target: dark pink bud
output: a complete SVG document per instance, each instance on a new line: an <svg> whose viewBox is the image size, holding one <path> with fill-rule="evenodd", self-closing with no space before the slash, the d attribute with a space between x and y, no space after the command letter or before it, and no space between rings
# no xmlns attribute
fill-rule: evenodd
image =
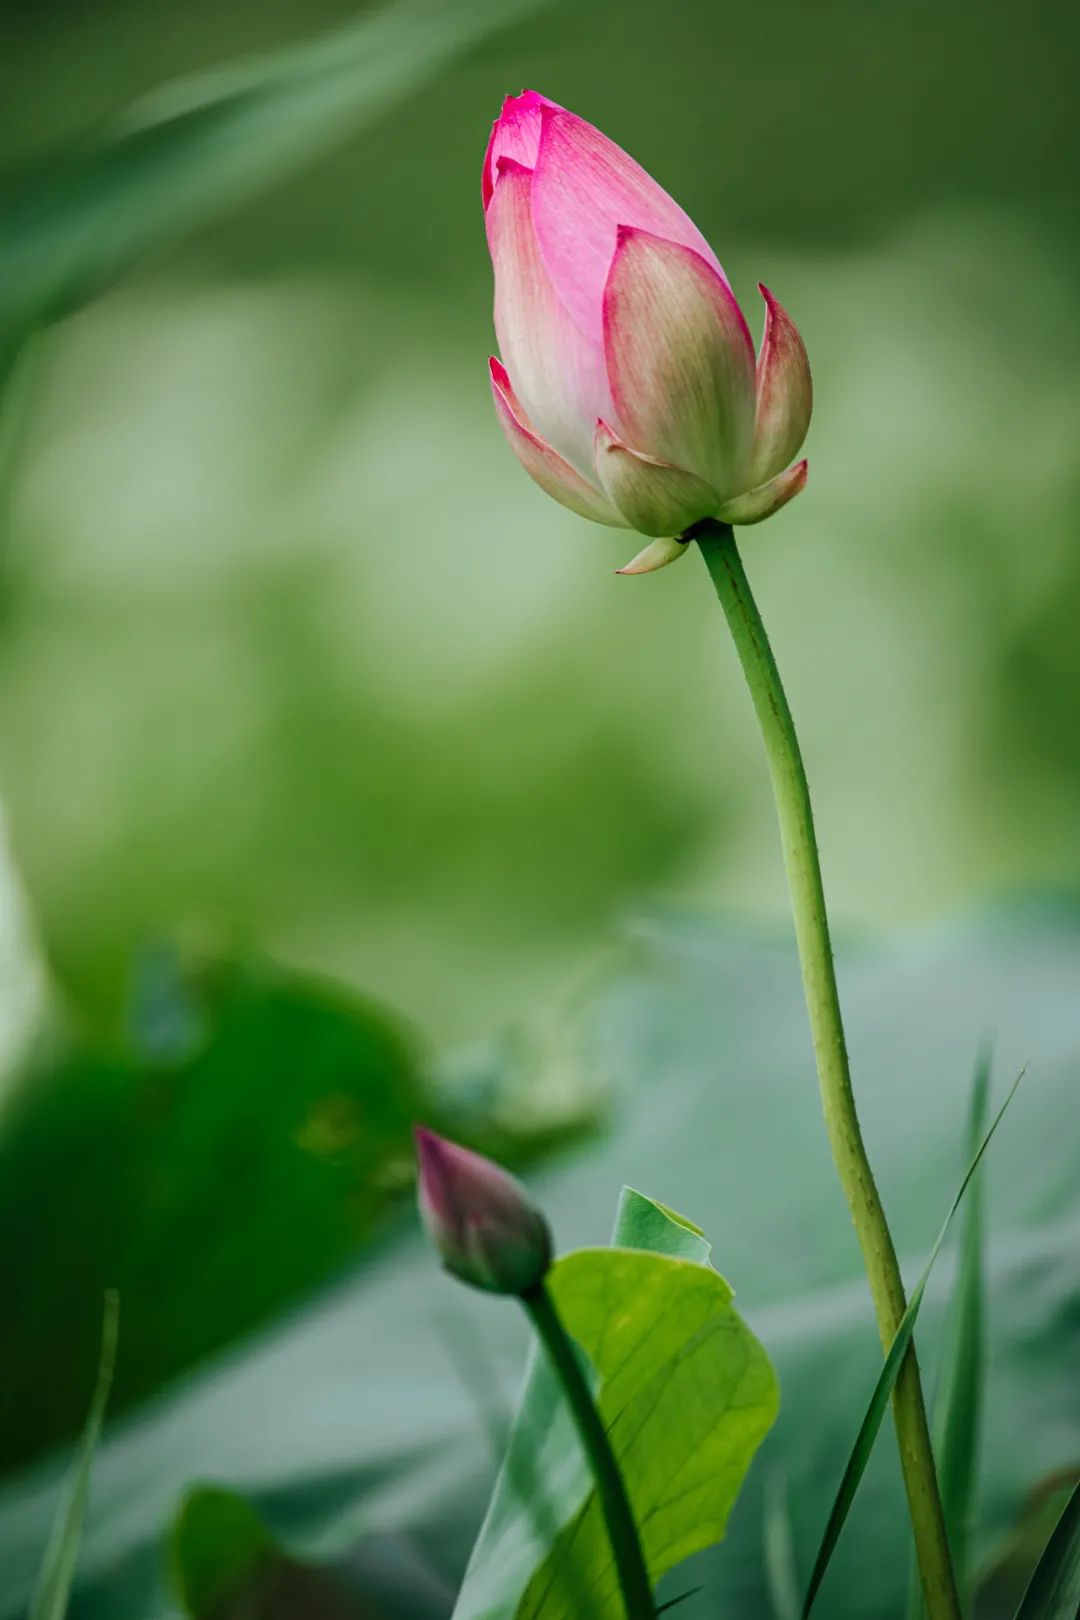
<svg viewBox="0 0 1080 1620"><path fill-rule="evenodd" d="M419 1208L422 1221L447 1270L468 1284L496 1293L524 1295L540 1282L552 1261L551 1234L543 1214L533 1205L519 1182L489 1159L463 1148L420 1126L414 1131L419 1167Z"/></svg>

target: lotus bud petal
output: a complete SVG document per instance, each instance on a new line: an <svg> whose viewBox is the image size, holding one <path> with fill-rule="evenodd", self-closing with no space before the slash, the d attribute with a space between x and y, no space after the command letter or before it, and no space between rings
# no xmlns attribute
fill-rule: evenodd
<svg viewBox="0 0 1080 1620"><path fill-rule="evenodd" d="M719 519L734 525L748 525L757 523L772 515L802 490L807 482L808 461L802 460L759 487L725 504L716 514Z"/></svg>
<svg viewBox="0 0 1080 1620"><path fill-rule="evenodd" d="M565 506L582 516L611 526L626 527L626 521L603 494L582 476L532 429L510 385L506 370L494 356L489 361L493 395L499 420L508 441L525 470L544 491Z"/></svg>
<svg viewBox="0 0 1080 1620"><path fill-rule="evenodd" d="M700 519L716 510L719 498L714 488L696 475L672 464L631 449L622 443L604 422L599 422L596 431L596 467L601 484L630 527L642 533L657 536L677 535Z"/></svg>
<svg viewBox="0 0 1080 1620"><path fill-rule="evenodd" d="M634 575L651 573L663 568L685 555L690 548L688 543L677 538L657 538L652 541L627 564L615 571L620 575Z"/></svg>
<svg viewBox="0 0 1080 1620"><path fill-rule="evenodd" d="M499 419L517 457L544 491L583 516L673 542L701 518L759 522L800 487L806 472L783 472L805 437L812 401L806 351L791 319L765 289L766 330L757 365L748 328L715 252L683 210L634 160L592 126L534 91L506 99L483 160L482 193L495 281L495 323L502 359L492 362L492 385ZM646 548L650 571L664 549ZM627 571L646 571L637 558Z"/></svg>
<svg viewBox="0 0 1080 1620"><path fill-rule="evenodd" d="M591 343L572 322L543 264L532 218L533 174L513 160L499 159L494 192L486 216L489 246L495 273L495 324L503 362L533 430L588 478L592 460L592 440L596 417L610 412L610 396L601 348Z"/></svg>
<svg viewBox="0 0 1080 1620"><path fill-rule="evenodd" d="M756 371L756 412L752 474L755 485L764 484L785 468L802 446L809 426L813 402L812 381L806 350L798 330L783 308L763 284L758 285L766 304L766 323Z"/></svg>
<svg viewBox="0 0 1080 1620"><path fill-rule="evenodd" d="M419 1209L423 1223L447 1270L468 1284L491 1292L521 1296L538 1286L552 1262L552 1239L545 1217L531 1202L521 1183L490 1160L419 1126L415 1132L419 1171Z"/></svg>
<svg viewBox="0 0 1080 1620"><path fill-rule="evenodd" d="M740 310L723 279L695 251L630 228L621 229L604 295L605 353L617 418L633 447L688 469L712 485L721 500L739 492L748 477L754 418L754 363L752 343Z"/></svg>

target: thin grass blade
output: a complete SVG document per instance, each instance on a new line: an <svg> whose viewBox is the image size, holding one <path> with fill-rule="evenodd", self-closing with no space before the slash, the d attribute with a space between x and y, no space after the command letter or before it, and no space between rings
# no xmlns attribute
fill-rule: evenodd
<svg viewBox="0 0 1080 1620"><path fill-rule="evenodd" d="M978 1450L985 1375L985 1316L983 1262L984 1224L983 1172L973 1176L965 1207L948 1357L936 1405L934 1426L942 1502L960 1591L967 1589L970 1561L970 1539L978 1461ZM969 1154L973 1156L985 1130L989 1088L990 1064L988 1052L981 1059L974 1079L969 1128Z"/></svg>
<svg viewBox="0 0 1080 1620"><path fill-rule="evenodd" d="M705 1589L699 1586L690 1589L669 1600L658 1605L656 1612L658 1616L666 1614L679 1607L683 1603L700 1594Z"/></svg>
<svg viewBox="0 0 1080 1620"><path fill-rule="evenodd" d="M1080 1610L1080 1483L1073 1490L1025 1592L1016 1615L1016 1620L1075 1620Z"/></svg>
<svg viewBox="0 0 1080 1620"><path fill-rule="evenodd" d="M932 1425L940 1491L954 1567L961 1594L968 1592L971 1534L985 1370L985 1338L983 1262L983 1173L972 1178L964 1209L957 1275L950 1307L941 1372L934 1407ZM965 1152L970 1161L985 1130L991 1064L989 1048L980 1053L973 1079ZM913 1560L908 1610L909 1620L923 1620L925 1608L917 1567Z"/></svg>
<svg viewBox="0 0 1080 1620"><path fill-rule="evenodd" d="M810 1614L878 1435L901 1365L909 1347L929 1276L956 1213L987 1149L1023 1077L1021 1071L980 1144L954 1198L890 1347L861 1424L829 1515L802 1607L803 1620Z"/></svg>
<svg viewBox="0 0 1080 1620"><path fill-rule="evenodd" d="M97 1378L86 1422L72 1469L65 1484L30 1610L29 1620L64 1620L77 1561L92 1466L104 1419L114 1372L119 1320L119 1301L115 1292L109 1291L105 1296L101 1348Z"/></svg>

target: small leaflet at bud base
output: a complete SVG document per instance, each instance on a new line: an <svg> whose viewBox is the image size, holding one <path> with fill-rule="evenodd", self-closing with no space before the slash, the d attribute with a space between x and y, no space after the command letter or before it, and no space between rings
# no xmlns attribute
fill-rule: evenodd
<svg viewBox="0 0 1080 1620"><path fill-rule="evenodd" d="M516 1179L487 1158L459 1146L420 1126L414 1131L419 1169L418 1204L423 1224L448 1271L466 1283L490 1292L521 1296L538 1286L552 1262L552 1241L547 1221Z"/></svg>

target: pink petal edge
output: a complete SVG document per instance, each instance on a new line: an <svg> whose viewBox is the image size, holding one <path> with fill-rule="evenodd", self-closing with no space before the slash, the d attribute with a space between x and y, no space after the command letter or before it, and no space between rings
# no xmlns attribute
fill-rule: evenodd
<svg viewBox="0 0 1080 1620"><path fill-rule="evenodd" d="M765 323L756 368L755 442L752 463L754 484L766 482L786 467L802 446L808 430L813 406L813 388L808 356L800 333L790 316L764 283L758 282L758 289L766 305Z"/></svg>
<svg viewBox="0 0 1080 1620"><path fill-rule="evenodd" d="M610 527L626 528L626 522L602 492L587 481L532 428L514 393L506 368L496 356L489 358L489 374L497 414L506 437L523 468L546 493L581 516Z"/></svg>
<svg viewBox="0 0 1080 1620"><path fill-rule="evenodd" d="M647 171L607 136L585 120L551 102L540 109L541 133L535 164L534 220L543 257L559 296L581 330L594 342L602 342L602 309L604 288L615 251L619 224L645 230L698 252L727 285L723 268L708 242L687 214Z"/></svg>
<svg viewBox="0 0 1080 1620"><path fill-rule="evenodd" d="M523 409L517 414L585 479L591 481L593 433L596 416L613 412L603 351L586 340L561 303L543 263L533 223L532 196L536 176L513 157L498 158L496 187L484 221L495 275L495 323L498 345Z"/></svg>
<svg viewBox="0 0 1080 1620"><path fill-rule="evenodd" d="M620 225L603 299L604 351L615 412L633 444L691 471L719 488L721 497L743 483L752 443L754 416L754 346L745 318L727 283L696 250L639 228ZM669 290L650 286L648 258L635 270L626 268L627 258L652 254L654 275L676 266L696 280L698 330L694 330L680 362L672 340L677 330L676 315L687 317L687 298L671 299ZM687 389L679 371L693 371L697 386ZM687 409L688 398L697 402L696 415ZM648 309L654 290L659 294L655 308ZM657 340L666 322L668 341ZM721 376L721 363L727 365L728 377Z"/></svg>
<svg viewBox="0 0 1080 1620"><path fill-rule="evenodd" d="M494 122L485 152L482 174L482 201L485 211L494 191L498 159L507 155L530 169L535 167L540 137L542 107L558 105L534 90L523 90L520 95L505 97L499 116Z"/></svg>

